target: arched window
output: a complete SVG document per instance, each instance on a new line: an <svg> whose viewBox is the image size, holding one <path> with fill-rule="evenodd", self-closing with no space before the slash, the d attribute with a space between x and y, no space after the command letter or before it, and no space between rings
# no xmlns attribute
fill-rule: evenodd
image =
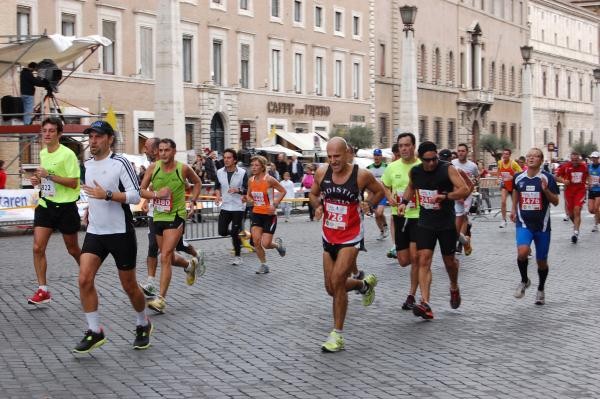
<svg viewBox="0 0 600 399"><path fill-rule="evenodd" d="M435 84L440 84L441 82L441 56L439 48L435 48L434 52L433 69L433 79Z"/></svg>
<svg viewBox="0 0 600 399"><path fill-rule="evenodd" d="M418 81L423 82L427 80L427 67L426 52L426 48L424 44L423 43L420 47L419 56L418 63L419 61Z"/></svg>
<svg viewBox="0 0 600 399"><path fill-rule="evenodd" d="M448 74L447 78L449 86L450 85L454 85L455 83L455 63L453 53L451 50L448 55Z"/></svg>

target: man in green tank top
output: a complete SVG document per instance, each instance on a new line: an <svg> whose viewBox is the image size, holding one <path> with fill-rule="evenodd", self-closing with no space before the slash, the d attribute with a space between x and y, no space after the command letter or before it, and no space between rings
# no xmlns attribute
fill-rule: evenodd
<svg viewBox="0 0 600 399"><path fill-rule="evenodd" d="M175 160L176 148L175 142L170 139L162 139L159 143L159 160L150 166L146 172L141 185L141 197L153 200L154 212L153 218L156 236L161 255L160 295L148 302L148 307L159 313L164 313L166 306L166 297L172 274L171 266L175 249L184 232L185 219L194 212L196 201L200 192L201 180L192 168ZM195 281L197 263L192 262L184 269L187 275L187 284L192 285ZM186 206L186 196L185 189L187 180L193 187L190 202L190 208L189 215ZM152 191L147 189L152 183Z"/></svg>

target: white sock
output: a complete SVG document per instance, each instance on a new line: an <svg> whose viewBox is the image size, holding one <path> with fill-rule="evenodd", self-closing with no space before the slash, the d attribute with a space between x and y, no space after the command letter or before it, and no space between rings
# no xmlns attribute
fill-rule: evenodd
<svg viewBox="0 0 600 399"><path fill-rule="evenodd" d="M335 332L339 334L343 334L343 330L341 329L334 329Z"/></svg>
<svg viewBox="0 0 600 399"><path fill-rule="evenodd" d="M578 230L574 230L573 233L574 235L578 235L579 233L579 231Z"/></svg>
<svg viewBox="0 0 600 399"><path fill-rule="evenodd" d="M136 313L136 326L145 326L148 324L148 320L146 315L145 308L143 311L139 312Z"/></svg>
<svg viewBox="0 0 600 399"><path fill-rule="evenodd" d="M93 311L95 312L86 312L85 314L88 325L88 328L94 332L97 333L101 331L99 324L99 316L98 311Z"/></svg>
<svg viewBox="0 0 600 399"><path fill-rule="evenodd" d="M38 288L46 292L48 291L48 289L47 285L39 285L39 287Z"/></svg>
<svg viewBox="0 0 600 399"><path fill-rule="evenodd" d="M148 276L147 279L147 283L153 284L154 286L155 281L155 277L153 276Z"/></svg>

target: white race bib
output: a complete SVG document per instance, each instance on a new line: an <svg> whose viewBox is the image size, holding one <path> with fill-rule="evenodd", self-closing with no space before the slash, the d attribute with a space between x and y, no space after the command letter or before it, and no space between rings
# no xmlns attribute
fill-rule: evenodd
<svg viewBox="0 0 600 399"><path fill-rule="evenodd" d="M399 190L398 190L396 194L396 198L397 204L401 204L403 197L404 192ZM409 200L409 203L407 204L405 209L414 208L417 206L413 200Z"/></svg>
<svg viewBox="0 0 600 399"><path fill-rule="evenodd" d="M436 210L440 209L440 203L435 202L435 196L439 193L435 190L431 190L419 189L419 198L421 207L425 209L429 209Z"/></svg>
<svg viewBox="0 0 600 399"><path fill-rule="evenodd" d="M158 212L167 213L171 212L172 208L172 195L170 198L164 199L154 199L153 202L154 211Z"/></svg>
<svg viewBox="0 0 600 399"><path fill-rule="evenodd" d="M263 192L251 192L253 200L255 206L264 206L267 204L266 203Z"/></svg>
<svg viewBox="0 0 600 399"><path fill-rule="evenodd" d="M581 183L582 181L582 177L583 173L581 172L572 172L571 174L572 178L571 182L574 183Z"/></svg>
<svg viewBox="0 0 600 399"><path fill-rule="evenodd" d="M324 224L326 228L337 230L345 230L347 226L348 222L348 206L344 205L336 204L325 202L326 218Z"/></svg>
<svg viewBox="0 0 600 399"><path fill-rule="evenodd" d="M520 209L524 211L534 211L542 209L542 201L540 192L521 192L520 197Z"/></svg>
<svg viewBox="0 0 600 399"><path fill-rule="evenodd" d="M45 197L50 197L55 196L56 192L56 188L54 182L46 178L41 178L40 188L42 192L42 196Z"/></svg>
<svg viewBox="0 0 600 399"><path fill-rule="evenodd" d="M594 186L598 186L600 183L600 176L591 175L591 184Z"/></svg>
<svg viewBox="0 0 600 399"><path fill-rule="evenodd" d="M501 171L502 180L505 181L511 181L513 177L511 173L509 172L503 171L502 173Z"/></svg>

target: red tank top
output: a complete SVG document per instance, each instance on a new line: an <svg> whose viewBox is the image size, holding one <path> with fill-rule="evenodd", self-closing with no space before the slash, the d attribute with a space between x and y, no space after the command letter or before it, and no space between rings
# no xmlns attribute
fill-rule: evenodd
<svg viewBox="0 0 600 399"><path fill-rule="evenodd" d="M512 191L513 187L512 183L513 181L513 177L516 173L514 166L514 160L510 160L507 166L502 159L498 163L498 175L501 179L503 183L503 187L509 191Z"/></svg>
<svg viewBox="0 0 600 399"><path fill-rule="evenodd" d="M252 176L250 180L248 189L251 194L253 201L253 207L252 211L253 213L270 215L270 210L271 200L269 196L269 192L272 191L267 180L268 174L265 174L263 178L259 180L256 180L256 176Z"/></svg>

